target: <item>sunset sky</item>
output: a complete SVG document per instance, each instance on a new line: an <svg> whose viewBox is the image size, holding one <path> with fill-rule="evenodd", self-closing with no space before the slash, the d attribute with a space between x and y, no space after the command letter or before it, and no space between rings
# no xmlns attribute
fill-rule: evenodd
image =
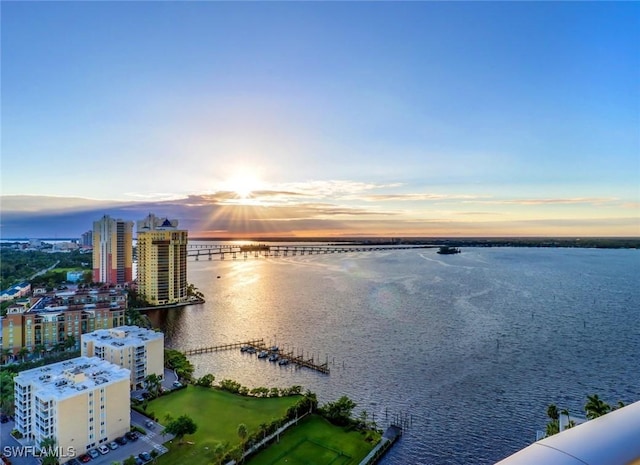
<svg viewBox="0 0 640 465"><path fill-rule="evenodd" d="M76 237L104 214L137 221L150 212L175 218L193 235L398 236L640 236L640 2L1 2L2 156L1 163L2 237Z"/></svg>

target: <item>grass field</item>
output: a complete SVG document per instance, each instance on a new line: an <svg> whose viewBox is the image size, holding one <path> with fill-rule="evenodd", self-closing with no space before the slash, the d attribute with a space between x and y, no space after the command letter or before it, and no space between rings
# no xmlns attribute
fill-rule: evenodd
<svg viewBox="0 0 640 465"><path fill-rule="evenodd" d="M213 449L219 443L227 442L232 446L239 444L240 440L237 434L237 428L240 423L245 423L250 434L258 430L260 424L269 423L284 416L288 408L300 400L300 396L273 398L259 398L245 397L214 389L192 386L187 388L158 398L150 402L146 412L155 414L161 424L166 423L165 417L167 413L175 418L184 414L190 416L198 426L197 432L184 438L185 444L178 445L176 441L166 444L170 451L157 459L159 465L187 464L192 465L208 465L213 462Z"/></svg>
<svg viewBox="0 0 640 465"><path fill-rule="evenodd" d="M318 415L308 417L282 435L279 443L272 445L249 460L246 465L351 465L358 464L373 448L374 444L366 442L362 433L355 431L348 431L344 428L334 426Z"/></svg>

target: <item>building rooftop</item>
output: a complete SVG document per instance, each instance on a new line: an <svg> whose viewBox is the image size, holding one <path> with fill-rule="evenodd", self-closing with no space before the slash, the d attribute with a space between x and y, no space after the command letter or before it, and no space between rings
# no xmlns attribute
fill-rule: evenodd
<svg viewBox="0 0 640 465"><path fill-rule="evenodd" d="M82 342L90 340L99 345L109 344L117 347L132 346L138 346L143 345L146 341L164 339L163 333L136 326L121 326L113 328L96 330L90 333L82 334Z"/></svg>
<svg viewBox="0 0 640 465"><path fill-rule="evenodd" d="M497 463L496 465L537 465L542 464L565 465L629 465L638 463L640 456L640 401L629 405L534 443L509 457Z"/></svg>
<svg viewBox="0 0 640 465"><path fill-rule="evenodd" d="M130 374L129 370L96 357L79 357L73 359L23 371L15 379L16 383L23 385L29 384L35 386L34 390L40 398L49 398L59 400L76 395L80 392L92 389L101 385L107 385L124 380L129 382Z"/></svg>

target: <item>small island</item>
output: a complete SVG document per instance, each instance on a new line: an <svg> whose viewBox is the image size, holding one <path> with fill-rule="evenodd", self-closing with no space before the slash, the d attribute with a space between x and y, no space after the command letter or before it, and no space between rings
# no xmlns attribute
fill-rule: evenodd
<svg viewBox="0 0 640 465"><path fill-rule="evenodd" d="M461 253L461 251L459 248L447 246L441 246L437 252L439 254L454 254Z"/></svg>

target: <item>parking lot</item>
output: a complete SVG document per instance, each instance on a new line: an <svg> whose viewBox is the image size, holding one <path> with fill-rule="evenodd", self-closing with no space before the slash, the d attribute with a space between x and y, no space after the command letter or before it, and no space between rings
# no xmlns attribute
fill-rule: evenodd
<svg viewBox="0 0 640 465"><path fill-rule="evenodd" d="M113 450L109 449L105 454L98 454L97 458L92 458L85 463L92 465L110 465L116 462L121 462L131 456L138 457L139 465L146 462L139 458L139 454L146 452L150 454L152 450L156 450L160 454L164 453L168 450L163 446L163 443L173 439L173 435L168 434L164 436L161 434L163 427L159 424L150 420L138 412L131 410L131 424L145 430L146 434L139 434L137 440L129 441ZM3 447L8 446L18 448L21 444L9 434L14 427L14 422L9 422L1 425L1 443ZM35 457L14 457L10 458L12 465L37 465L41 462ZM78 457L66 463L74 465L82 462L78 460L84 453L84 451L77 451Z"/></svg>

